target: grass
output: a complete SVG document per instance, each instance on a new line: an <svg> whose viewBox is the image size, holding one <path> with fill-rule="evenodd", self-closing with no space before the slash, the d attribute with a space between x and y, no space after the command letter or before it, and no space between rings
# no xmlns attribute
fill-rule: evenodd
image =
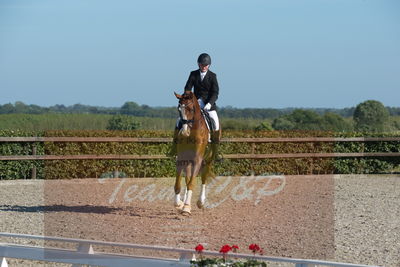
<svg viewBox="0 0 400 267"><path fill-rule="evenodd" d="M57 130L105 130L107 126L108 121L113 115L99 114L60 114L51 113L47 114L0 114L0 130L11 130L34 131ZM174 127L176 122L176 118L165 118L143 117L134 117L141 124L140 129L151 130L172 130ZM229 119L222 118L221 122L223 129L236 130L244 130L253 129L262 122L267 120L255 119L249 119L239 118L235 119L227 118Z"/></svg>
<svg viewBox="0 0 400 267"><path fill-rule="evenodd" d="M0 114L0 130L10 130L33 131L58 130L105 130L107 126L108 121L113 115L101 114ZM152 118L147 117L134 117L141 125L140 129L155 130L172 130L177 119Z"/></svg>
<svg viewBox="0 0 400 267"><path fill-rule="evenodd" d="M42 131L49 130L105 130L107 126L108 121L113 115L101 114L70 114L48 113L46 114L0 114L0 130ZM267 122L271 124L272 120L262 119L234 118L220 118L221 125L223 130L252 130L263 122ZM172 130L174 127L176 122L176 118L134 117L141 125L140 129L149 130ZM390 120L391 129L394 133L400 126L400 116L392 116ZM348 122L352 123L352 118L345 118Z"/></svg>

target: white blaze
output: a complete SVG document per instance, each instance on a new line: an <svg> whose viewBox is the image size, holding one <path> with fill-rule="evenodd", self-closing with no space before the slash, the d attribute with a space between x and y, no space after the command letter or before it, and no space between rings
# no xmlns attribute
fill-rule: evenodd
<svg viewBox="0 0 400 267"><path fill-rule="evenodd" d="M183 104L178 106L180 107L178 108L181 115L182 120L187 120L187 117L184 111L185 111L185 105ZM187 124L183 124L183 126L181 130L181 134L185 136L189 136L190 134L189 129Z"/></svg>

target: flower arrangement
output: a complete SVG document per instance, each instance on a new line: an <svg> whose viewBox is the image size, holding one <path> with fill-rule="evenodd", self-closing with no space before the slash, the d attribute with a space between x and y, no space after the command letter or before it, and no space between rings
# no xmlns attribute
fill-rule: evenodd
<svg viewBox="0 0 400 267"><path fill-rule="evenodd" d="M222 258L204 258L203 252L205 247L201 244L198 244L195 248L196 253L198 253L200 260L194 260L190 261L192 267L207 267L205 266L214 267L224 266L241 267L266 267L267 265L265 262L259 261L255 259L251 259L244 261L235 260L235 261L228 259L228 252L233 251L231 252L236 253L240 248L236 245L231 246L227 244L222 246L219 252L222 254ZM256 244L249 244L249 251L250 249L255 257L257 253L261 255L263 254L263 250Z"/></svg>

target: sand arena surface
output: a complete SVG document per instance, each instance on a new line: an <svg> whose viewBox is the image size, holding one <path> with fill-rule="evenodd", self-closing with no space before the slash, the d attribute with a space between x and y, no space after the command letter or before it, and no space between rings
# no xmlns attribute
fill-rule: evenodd
<svg viewBox="0 0 400 267"><path fill-rule="evenodd" d="M209 185L207 208L201 211L195 206L199 191L194 192L192 204L192 216L183 217L173 207L173 178L101 179L58 180L50 181L0 181L0 231L7 232L119 242L167 246L192 249L200 242L209 250L219 250L223 244L239 245L241 253L249 253L247 248L250 243L256 243L264 248L265 255L329 260L389 266L400 266L400 178L396 176L363 175L343 176L324 175L318 176L219 177ZM121 249L116 249L112 252L131 252ZM27 266L25 260L21 266Z"/></svg>

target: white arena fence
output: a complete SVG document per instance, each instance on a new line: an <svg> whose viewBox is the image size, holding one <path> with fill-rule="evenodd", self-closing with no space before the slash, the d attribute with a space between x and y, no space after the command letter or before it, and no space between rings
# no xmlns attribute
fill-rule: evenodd
<svg viewBox="0 0 400 267"><path fill-rule="evenodd" d="M63 263L70 264L74 267L85 265L94 266L126 267L139 266L157 267L178 266L190 266L190 260L194 259L196 254L194 250L173 248L161 246L153 246L123 243L98 241L90 240L66 238L52 237L33 235L5 233L0 233L0 237L7 238L15 238L29 240L53 241L63 244L76 244L76 250L70 250L58 247L44 247L5 243L0 242L0 251L1 267L8 267L7 258ZM272 262L293 264L296 267L326 266L349 267L367 267L367 265L352 264L317 260L262 256L255 256L247 254L237 254L231 253L228 257L244 259L255 259L268 262ZM98 252L94 251L93 246L128 248L138 249L153 252L162 251L179 255L175 258L161 258L119 254L113 254ZM204 251L202 255L221 257L220 253L212 251Z"/></svg>

